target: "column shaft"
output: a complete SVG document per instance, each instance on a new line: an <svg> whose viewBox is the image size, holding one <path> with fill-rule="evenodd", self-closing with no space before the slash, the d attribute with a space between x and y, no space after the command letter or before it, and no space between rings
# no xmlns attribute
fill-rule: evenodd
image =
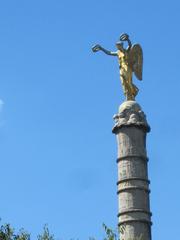
<svg viewBox="0 0 180 240"><path fill-rule="evenodd" d="M148 171L147 167L148 160L146 152L146 133L149 129L147 123L148 122L139 122L138 115L141 111L140 106L133 102L127 110L127 107L120 108L120 112L118 116L116 116L116 124L113 131L116 134L118 147L118 156L117 160L118 168L118 180L117 184L118 190L118 203L119 207L118 214L118 224L120 232L120 240L151 240L151 216L149 198L149 192L150 194L149 186L150 182L148 179ZM130 119L133 113L134 119ZM128 119L124 118L128 115ZM124 119L129 120L124 122ZM136 105L136 108L133 107Z"/></svg>

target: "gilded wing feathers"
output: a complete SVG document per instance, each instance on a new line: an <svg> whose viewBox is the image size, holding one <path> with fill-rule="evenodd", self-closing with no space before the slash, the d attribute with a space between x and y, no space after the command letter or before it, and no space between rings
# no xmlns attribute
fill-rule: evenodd
<svg viewBox="0 0 180 240"><path fill-rule="evenodd" d="M136 44L132 46L130 50L130 62L132 69L132 70L135 74L138 79L141 80L142 80L142 75L143 59L143 54L141 46L138 44Z"/></svg>

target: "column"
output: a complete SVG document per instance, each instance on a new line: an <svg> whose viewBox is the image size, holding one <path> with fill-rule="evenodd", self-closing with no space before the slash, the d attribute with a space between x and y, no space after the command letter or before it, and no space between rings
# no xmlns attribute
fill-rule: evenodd
<svg viewBox="0 0 180 240"><path fill-rule="evenodd" d="M118 147L118 156L117 160L118 168L118 180L117 184L118 188L118 203L119 207L118 218L118 224L120 232L120 240L151 240L151 216L149 200L149 192L150 194L149 186L150 182L148 179L148 160L146 150L146 133L150 131L150 128L146 120L146 116L141 109L140 105L134 101L126 101L120 106L118 114L114 116L115 124L112 132L116 134Z"/></svg>

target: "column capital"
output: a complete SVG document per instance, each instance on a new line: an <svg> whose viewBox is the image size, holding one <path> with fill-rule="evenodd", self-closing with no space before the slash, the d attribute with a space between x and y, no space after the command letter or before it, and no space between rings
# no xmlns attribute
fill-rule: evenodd
<svg viewBox="0 0 180 240"><path fill-rule="evenodd" d="M150 132L150 127L146 119L146 116L142 110L140 105L135 101L125 101L120 105L118 113L113 116L114 121L115 119L115 124L112 130L112 132L116 134L119 129L123 127L128 127L132 126L140 128L146 132Z"/></svg>

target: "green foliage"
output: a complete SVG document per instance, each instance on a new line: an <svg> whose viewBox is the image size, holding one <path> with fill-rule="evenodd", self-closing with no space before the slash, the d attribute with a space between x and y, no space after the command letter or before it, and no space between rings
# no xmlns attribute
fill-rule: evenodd
<svg viewBox="0 0 180 240"><path fill-rule="evenodd" d="M38 235L38 240L54 240L54 235L51 235L50 233L47 225L45 225L43 231L42 235Z"/></svg>
<svg viewBox="0 0 180 240"><path fill-rule="evenodd" d="M27 233L24 229L21 229L17 234L14 229L14 228L11 227L10 224L5 224L0 226L0 240L31 240L30 235L31 234ZM41 234L37 236L37 240L55 240L54 235L50 234L49 230L47 225L45 225ZM116 232L106 226L104 223L103 226L106 235L103 240L118 240L118 234L114 233ZM89 240L95 240L94 238L90 238Z"/></svg>
<svg viewBox="0 0 180 240"><path fill-rule="evenodd" d="M30 235L22 229L16 234L15 233L13 228L8 224L5 224L1 226L0 229L0 240L30 240Z"/></svg>
<svg viewBox="0 0 180 240"><path fill-rule="evenodd" d="M113 232L113 230L109 228L103 223L103 227L105 231L106 235L107 236L103 239L106 240L117 240L117 234L116 234L114 230Z"/></svg>
<svg viewBox="0 0 180 240"><path fill-rule="evenodd" d="M6 225L2 225L0 228L0 240L11 240L13 237L13 232L14 232L12 228L11 228L9 224L4 224Z"/></svg>
<svg viewBox="0 0 180 240"><path fill-rule="evenodd" d="M15 233L15 230L9 225L11 224L5 224L0 226L0 240L30 240L30 234L28 233L23 229L22 229L17 233ZM45 225L43 229L43 230L42 234L38 235L37 240L54 240L54 236L50 234L49 230L47 225Z"/></svg>

